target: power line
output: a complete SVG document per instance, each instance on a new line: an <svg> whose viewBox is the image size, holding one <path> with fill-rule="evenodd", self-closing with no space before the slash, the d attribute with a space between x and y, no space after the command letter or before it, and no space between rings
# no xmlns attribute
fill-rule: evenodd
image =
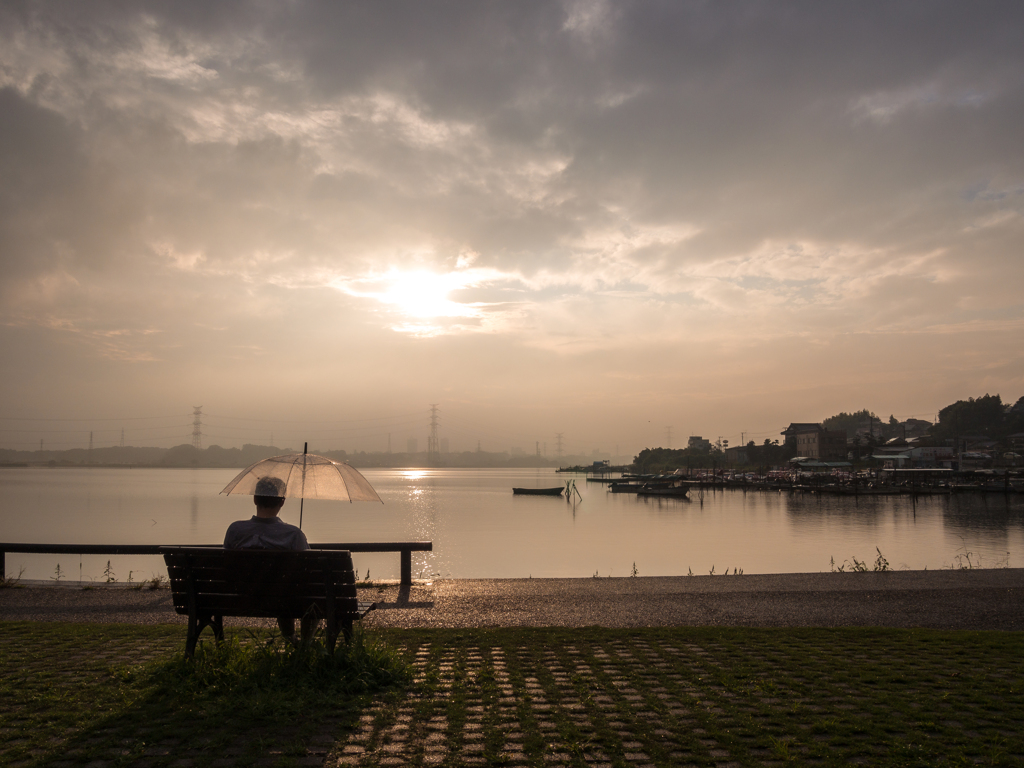
<svg viewBox="0 0 1024 768"><path fill-rule="evenodd" d="M410 418L422 416L422 411L411 413L374 417L369 417L361 419L328 420L318 419L296 420L266 419L260 419L245 417L228 416L217 414L203 414L208 418L216 418L228 420L267 423L290 424L294 425L309 424L345 424Z"/></svg>
<svg viewBox="0 0 1024 768"><path fill-rule="evenodd" d="M178 418L190 415L191 414L170 414L172 415L160 416L134 417L100 418L60 418L12 417L0 416L0 420L9 421L52 422L85 422L108 421L129 421L150 420L174 418Z"/></svg>

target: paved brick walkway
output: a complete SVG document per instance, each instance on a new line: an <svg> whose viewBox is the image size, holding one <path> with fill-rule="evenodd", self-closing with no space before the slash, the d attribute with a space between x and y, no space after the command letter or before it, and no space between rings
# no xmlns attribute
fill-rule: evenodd
<svg viewBox="0 0 1024 768"><path fill-rule="evenodd" d="M946 648L928 648L927 642L900 649L840 639L836 648L825 649L806 642L745 648L727 643L691 641L681 632L669 637L644 635L597 643L579 642L471 648L462 653L428 645L413 650L419 688L396 703L380 704L363 716L358 729L329 757L328 766L585 766L589 768L675 766L878 764L905 748L910 764L926 764L960 755L969 761L997 755L994 764L1012 764L1024 759L1024 738L1014 723L1019 703L992 702L993 684L1008 691L1020 686L1024 671L1002 669L1000 662L981 662L971 681L954 681L961 672L950 667ZM901 696L871 690L870 676L900 675L907 685ZM957 697L962 684L985 687L989 694ZM883 739L875 728L884 723Z"/></svg>
<svg viewBox="0 0 1024 768"><path fill-rule="evenodd" d="M351 733L330 713L301 739L299 724L285 723L273 730L223 732L217 722L197 722L186 732L168 728L158 715L143 722L131 717L81 733L57 728L49 742L56 752L12 758L25 735L20 731L36 698L25 686L65 687L103 680L112 664L135 663L180 650L180 638L171 630L144 649L132 645L129 626L87 630L62 657L32 655L39 644L0 625L4 682L22 696L0 701L0 764L15 766L164 767L299 766L572 766L576 768L857 764L1024 764L1022 640L1018 633L942 635L926 632L838 632L828 635L766 630L709 632L678 629L610 632L529 630L510 639L498 631L467 641L445 642L446 635L398 636L398 647L414 664L415 684L406 692L377 697ZM87 754L91 743L135 745L134 752L114 746L102 755ZM253 739L265 742L254 755Z"/></svg>

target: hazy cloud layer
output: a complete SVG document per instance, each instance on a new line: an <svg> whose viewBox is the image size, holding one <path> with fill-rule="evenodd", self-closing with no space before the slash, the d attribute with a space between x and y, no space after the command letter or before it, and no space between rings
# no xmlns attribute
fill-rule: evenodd
<svg viewBox="0 0 1024 768"><path fill-rule="evenodd" d="M786 424L865 406L909 417L991 390L1012 401L1024 391L1024 217L1024 51L1020 3L594 3L3 3L0 7L0 337L10 362L2 389L10 416L156 414L201 402L243 417L272 411L281 419L416 411L434 401L503 448L566 433L582 448L655 445L671 423L676 433L775 432Z"/></svg>

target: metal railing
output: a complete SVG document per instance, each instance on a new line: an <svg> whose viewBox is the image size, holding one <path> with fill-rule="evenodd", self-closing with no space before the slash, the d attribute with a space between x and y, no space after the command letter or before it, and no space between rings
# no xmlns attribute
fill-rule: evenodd
<svg viewBox="0 0 1024 768"><path fill-rule="evenodd" d="M0 576L6 575L6 553L39 554L116 555L160 555L160 546L204 546L218 547L222 545L163 545L159 544L147 545L104 545L13 543L0 543ZM401 585L411 585L412 581L411 552L432 551L432 541L416 541L414 542L366 542L344 543L311 543L309 548L320 550L343 550L372 553L385 552L400 552Z"/></svg>

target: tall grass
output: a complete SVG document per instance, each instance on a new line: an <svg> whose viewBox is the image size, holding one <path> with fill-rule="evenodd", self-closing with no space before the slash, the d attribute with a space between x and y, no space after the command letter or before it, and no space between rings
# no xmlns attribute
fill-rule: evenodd
<svg viewBox="0 0 1024 768"><path fill-rule="evenodd" d="M340 642L332 654L319 636L307 646L293 646L278 637L268 641L265 635L255 633L233 634L220 644L206 642L199 645L192 660L180 655L168 660L125 671L125 676L141 675L143 684L154 694L166 700L213 713L226 705L235 713L255 720L300 714L338 697L354 697L408 684L412 679L411 668L401 655L382 641L368 637L357 626L349 643Z"/></svg>

